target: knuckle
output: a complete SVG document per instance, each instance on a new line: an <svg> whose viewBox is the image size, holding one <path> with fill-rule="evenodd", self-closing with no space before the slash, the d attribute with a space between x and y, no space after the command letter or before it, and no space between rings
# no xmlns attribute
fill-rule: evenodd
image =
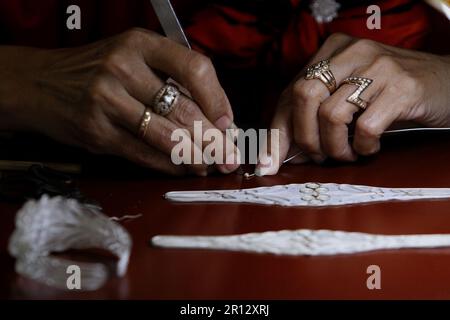
<svg viewBox="0 0 450 320"><path fill-rule="evenodd" d="M87 93L88 99L92 102L97 103L104 102L109 90L108 89L107 83L99 76L94 79L87 89Z"/></svg>
<svg viewBox="0 0 450 320"><path fill-rule="evenodd" d="M391 56L387 55L380 55L374 59L373 66L378 70L388 70L391 72L396 72L400 70L401 68L400 64Z"/></svg>
<svg viewBox="0 0 450 320"><path fill-rule="evenodd" d="M124 32L121 37L121 44L126 45L133 45L140 41L141 41L145 38L146 34L147 33L143 30L145 29L137 28L133 28L129 30Z"/></svg>
<svg viewBox="0 0 450 320"><path fill-rule="evenodd" d="M300 81L295 83L292 87L292 94L294 101L298 101L303 102L310 101L316 99L321 96L321 91L319 86L313 85L308 82L302 82Z"/></svg>
<svg viewBox="0 0 450 320"><path fill-rule="evenodd" d="M111 53L103 59L102 68L107 72L122 78L128 79L128 78L132 77L133 73L128 64L127 59L124 59L120 54L116 53Z"/></svg>
<svg viewBox="0 0 450 320"><path fill-rule="evenodd" d="M346 123L347 117L340 109L332 106L331 107L323 106L319 108L319 118L327 122L328 123L335 125L340 125Z"/></svg>
<svg viewBox="0 0 450 320"><path fill-rule="evenodd" d="M356 130L361 136L371 138L378 138L383 132L379 126L373 122L372 121L364 120L358 120L356 124Z"/></svg>
<svg viewBox="0 0 450 320"><path fill-rule="evenodd" d="M379 46L375 41L367 39L359 39L349 46L349 50L353 53L366 54L373 53L378 51L380 47Z"/></svg>
<svg viewBox="0 0 450 320"><path fill-rule="evenodd" d="M188 75L195 81L201 80L210 75L213 69L214 70L212 62L209 58L203 55L196 53L190 53L190 56L188 57L187 66Z"/></svg>
<svg viewBox="0 0 450 320"><path fill-rule="evenodd" d="M325 43L327 45L331 44L335 44L343 42L343 41L351 39L351 37L343 33L338 32L330 35L327 39Z"/></svg>

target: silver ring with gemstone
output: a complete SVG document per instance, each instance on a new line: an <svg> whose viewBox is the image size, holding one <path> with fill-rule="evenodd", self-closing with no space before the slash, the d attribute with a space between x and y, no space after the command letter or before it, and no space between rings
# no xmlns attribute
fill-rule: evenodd
<svg viewBox="0 0 450 320"><path fill-rule="evenodd" d="M181 93L179 89L176 85L172 84L166 84L159 90L154 99L152 107L155 113L162 116L166 116L171 113L176 104L177 101Z"/></svg>

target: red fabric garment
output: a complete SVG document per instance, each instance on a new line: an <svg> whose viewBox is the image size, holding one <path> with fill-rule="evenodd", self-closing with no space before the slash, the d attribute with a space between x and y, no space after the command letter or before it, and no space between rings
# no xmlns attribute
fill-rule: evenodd
<svg viewBox="0 0 450 320"><path fill-rule="evenodd" d="M411 48L419 48L428 25L428 17L421 1L406 0L371 1L380 6L383 12L381 30L367 30L366 25L366 1L352 1L356 5L339 10L339 17L329 24L320 25L314 21L304 1L291 0L292 12L284 17L288 25L275 40L273 31L262 32L255 27L257 21L260 17L250 12L243 12L224 1L214 5L214 1L190 0L173 0L177 13L183 18L189 39L202 49L213 55L229 59L230 63L243 66L255 65L261 59L261 50L272 53L266 49L272 46L271 50L281 50L285 65L297 65L312 55L327 36L334 32L342 32L359 37L372 39L393 45ZM75 46L116 34L134 26L138 26L157 30L159 26L148 0L39 0L0 0L0 43L47 47ZM67 16L66 9L71 4L79 5L82 10L82 31L68 31L65 26ZM406 11L389 13L389 11L406 4L412 4ZM272 48L280 44L282 48Z"/></svg>
<svg viewBox="0 0 450 320"><path fill-rule="evenodd" d="M330 34L338 32L345 33L360 38L368 38L394 46L419 49L423 45L425 37L428 31L429 19L425 5L420 1L403 0L373 1L369 4L378 4L382 11L382 30L369 30L366 26L366 21L369 16L366 12L367 3L339 10L339 17L329 24L318 24L309 12L304 7L300 8L300 3L305 1L291 0L293 11L287 27L277 39L271 34L258 32L254 24L258 17L249 13L243 13L236 9L223 5L210 6L193 16L193 23L187 29L189 36L194 43L214 56L228 57L230 61L242 66L256 66L261 60L261 54L268 46L272 49L265 58L266 62L273 58L270 54L277 50L281 51L278 57L283 69L288 70L297 69L306 62L319 48L322 43ZM402 12L396 12L396 8L403 8ZM236 23L230 24L230 20Z"/></svg>
<svg viewBox="0 0 450 320"><path fill-rule="evenodd" d="M273 107L280 91L300 70L330 34L339 31L356 37L373 39L388 44L408 48L421 49L430 25L428 13L422 0L341 0L339 15L332 23L318 24L309 11L309 0L171 0L194 48L205 53L213 58L223 85L239 118L241 112L246 112L249 119L265 105ZM136 26L157 30L159 25L148 0L0 0L0 44L22 45L49 48L77 46L95 41L119 33ZM366 26L366 7L372 4L378 4L382 10L382 30L368 30ZM82 30L70 31L66 29L67 7L72 4L79 5L82 11Z"/></svg>
<svg viewBox="0 0 450 320"><path fill-rule="evenodd" d="M133 27L141 27L155 30L159 28L159 24L154 13L149 0L22 0L0 0L0 44L12 44L51 48L65 46L75 46L87 43L122 32ZM70 31L66 29L67 9L71 4L80 6L82 13L82 30ZM205 0L172 0L178 12L182 15L190 16Z"/></svg>

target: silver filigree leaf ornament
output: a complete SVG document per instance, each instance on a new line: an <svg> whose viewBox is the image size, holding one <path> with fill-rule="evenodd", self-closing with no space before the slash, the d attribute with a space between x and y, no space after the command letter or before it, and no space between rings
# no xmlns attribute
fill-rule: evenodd
<svg viewBox="0 0 450 320"><path fill-rule="evenodd" d="M20 209L16 216L16 228L10 239L8 249L10 254L16 258L16 271L20 274L51 286L62 288L66 288L67 272L67 267L71 265L78 265L82 271L82 290L95 290L99 288L105 283L109 276L108 269L102 263L81 263L67 260L52 255L52 253L59 253L72 249L92 249L96 248L107 250L119 258L116 272L118 276L123 276L126 272L128 265L132 242L128 232L121 226L102 213L95 207L82 204L76 200L59 197L52 198L44 196L39 200L30 200Z"/></svg>
<svg viewBox="0 0 450 320"><path fill-rule="evenodd" d="M299 230L287 230L224 236L157 236L152 239L152 244L157 247L170 248L179 248L221 250L280 255L303 256L324 256L329 255L352 254L381 250L445 248L450 246L450 234L398 235L385 235L327 230L317 230L301 229Z"/></svg>
<svg viewBox="0 0 450 320"><path fill-rule="evenodd" d="M172 201L183 202L213 202L246 203L292 207L318 207L350 205L375 202L394 201L428 200L435 199L450 199L450 188L391 188L359 185L328 183L304 183L302 184L294 184L280 185L247 189L225 190L191 191L179 191L166 193L165 198Z"/></svg>

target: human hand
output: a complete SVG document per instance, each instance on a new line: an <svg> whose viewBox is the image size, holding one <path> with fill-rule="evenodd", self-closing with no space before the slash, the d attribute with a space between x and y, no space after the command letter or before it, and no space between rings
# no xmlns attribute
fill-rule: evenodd
<svg viewBox="0 0 450 320"><path fill-rule="evenodd" d="M13 47L0 47L0 102L0 111L4 116L0 123L0 127L18 130L30 130L40 132L62 142L82 147L95 153L119 155L144 166L172 174L194 173L202 176L207 175L208 166L204 164L177 166L171 162L171 151L176 143L171 140L172 131L179 128L186 129L194 137L194 121L202 121L203 131L214 127L223 131L232 125L233 115L229 102L217 78L213 65L208 58L155 33L141 29L134 29L125 33L84 47L54 50L43 50ZM192 99L184 95L180 95L172 112L165 117L153 113L146 135L142 140L137 137L145 109L153 104L154 97L166 82L162 75L173 79L183 86ZM217 165L218 169L224 173L229 173L238 167L238 163ZM192 137L192 149L203 149L205 142L195 142Z"/></svg>
<svg viewBox="0 0 450 320"><path fill-rule="evenodd" d="M311 61L311 65L326 59L330 59L330 69L336 80L338 88L331 96L327 86L318 79L305 80L305 69L300 74L282 94L270 128L280 130L279 156L270 158L264 163L258 164L256 173L260 175L276 174L281 164L287 157L290 150L299 149L307 156L297 159L297 163L311 159L320 164L328 157L343 161L355 161L359 155L367 156L378 152L380 148L380 137L384 131L397 122L409 121L426 126L435 127L450 127L450 58L392 47L368 40L355 39L343 34L335 34L330 37ZM364 110L346 100L359 88L354 85L341 83L348 77L360 77L374 80L361 94L360 98L368 102L368 108ZM356 121L353 142L349 142L349 125L358 111L363 111Z"/></svg>

